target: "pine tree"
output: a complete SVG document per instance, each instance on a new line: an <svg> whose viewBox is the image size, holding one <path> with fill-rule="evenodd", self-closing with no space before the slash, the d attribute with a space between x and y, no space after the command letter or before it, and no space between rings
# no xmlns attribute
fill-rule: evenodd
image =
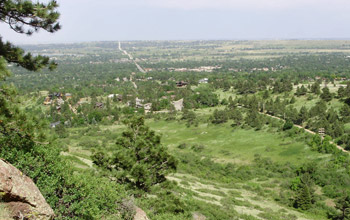
<svg viewBox="0 0 350 220"><path fill-rule="evenodd" d="M336 200L336 207L334 208L338 209L341 213L339 215L339 219L343 220L346 219L350 219L350 196L348 195L346 195Z"/></svg>
<svg viewBox="0 0 350 220"><path fill-rule="evenodd" d="M303 185L299 191L297 197L295 201L295 207L303 210L307 210L311 208L312 204L312 197L309 188L306 184L303 184Z"/></svg>
<svg viewBox="0 0 350 220"><path fill-rule="evenodd" d="M165 176L170 173L175 171L177 163L174 157L167 153L167 148L161 145L161 140L159 135L157 135L144 124L144 119L141 117L135 117L124 123L127 125L127 130L123 132L121 137L117 140L115 152L113 156L108 156L100 151L92 156L95 164L105 169L113 170L114 177L119 181L124 183L128 183L137 188L146 191L152 186L165 181L166 180Z"/></svg>
<svg viewBox="0 0 350 220"><path fill-rule="evenodd" d="M319 95L321 93L320 88L320 82L316 81L311 87L311 92L317 95Z"/></svg>
<svg viewBox="0 0 350 220"><path fill-rule="evenodd" d="M304 106L302 106L299 111L299 122L298 124L302 125L304 121L305 122L309 117L309 114L307 108Z"/></svg>
<svg viewBox="0 0 350 220"><path fill-rule="evenodd" d="M18 33L30 35L37 32L41 29L53 33L60 29L60 25L57 21L60 15L56 10L58 7L57 1L53 0L47 3L39 3L41 2L34 3L31 1L7 0L2 0L0 3L0 21L8 24L12 30ZM4 58L7 62L14 63L29 70L35 71L48 66L51 70L57 66L54 62L50 62L48 57L40 56L33 56L29 53L25 53L22 49L13 45L9 42L3 42L0 35L0 56Z"/></svg>
<svg viewBox="0 0 350 220"><path fill-rule="evenodd" d="M320 98L327 102L328 102L332 100L332 93L331 95L330 91L328 87L326 87L322 89L322 95L321 93Z"/></svg>

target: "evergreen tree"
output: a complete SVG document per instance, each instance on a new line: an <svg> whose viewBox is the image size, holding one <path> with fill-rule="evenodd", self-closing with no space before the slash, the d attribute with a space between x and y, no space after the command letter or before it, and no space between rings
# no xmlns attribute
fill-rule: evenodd
<svg viewBox="0 0 350 220"><path fill-rule="evenodd" d="M263 94L263 99L265 99L269 98L270 95L268 90L265 90Z"/></svg>
<svg viewBox="0 0 350 220"><path fill-rule="evenodd" d="M289 104L294 104L296 101L295 97L294 96L290 99Z"/></svg>
<svg viewBox="0 0 350 220"><path fill-rule="evenodd" d="M170 173L175 171L177 163L174 157L167 152L167 148L161 145L161 139L159 135L157 135L144 124L144 119L141 117L136 117L124 122L127 126L127 130L123 132L121 137L117 141L114 155L110 157L100 152L93 155L94 163L105 169L114 170L111 174L119 181L124 183L128 183L139 189L147 191L151 186L165 181L166 180L165 176Z"/></svg>
<svg viewBox="0 0 350 220"><path fill-rule="evenodd" d="M309 119L309 114L307 108L304 106L302 106L299 111L299 123L297 124L301 124L299 125L303 124L303 122L307 121L308 117Z"/></svg>
<svg viewBox="0 0 350 220"><path fill-rule="evenodd" d="M299 191L296 199L294 204L296 208L299 208L303 210L307 210L311 208L312 204L312 197L309 188L306 184L303 184Z"/></svg>
<svg viewBox="0 0 350 220"><path fill-rule="evenodd" d="M31 1L3 0L0 3L0 21L8 24L11 29L18 33L30 35L42 29L52 33L60 29L60 25L57 21L60 15L56 10L58 6L57 1L52 0L47 3L42 3L38 2L34 3ZM29 53L25 53L22 49L13 45L9 42L3 42L0 36L0 54L7 62L14 63L29 70L38 70L47 66L51 69L56 67L55 62L50 62L48 57L38 56L33 56Z"/></svg>
<svg viewBox="0 0 350 220"><path fill-rule="evenodd" d="M332 100L332 93L331 95L330 91L328 87L326 87L322 89L322 95L321 93L320 98L327 102L328 102Z"/></svg>
<svg viewBox="0 0 350 220"><path fill-rule="evenodd" d="M293 126L293 122L291 120L287 119L283 126L283 130L288 130L292 128Z"/></svg>
<svg viewBox="0 0 350 220"><path fill-rule="evenodd" d="M349 219L350 219L350 196L348 195L346 195L336 200L336 206L335 208L339 210L341 212L338 217L342 220Z"/></svg>
<svg viewBox="0 0 350 220"><path fill-rule="evenodd" d="M243 116L240 110L236 109L232 110L229 113L229 118L233 120L234 120L234 121L237 126L241 125L243 118Z"/></svg>
<svg viewBox="0 0 350 220"><path fill-rule="evenodd" d="M320 88L320 82L316 81L311 87L311 92L317 95L319 95L321 93Z"/></svg>
<svg viewBox="0 0 350 220"><path fill-rule="evenodd" d="M346 122L344 123L350 122L350 106L346 104L345 104L341 107L340 112L341 117L342 115L342 121Z"/></svg>
<svg viewBox="0 0 350 220"><path fill-rule="evenodd" d="M227 122L228 118L228 116L225 110L218 110L216 109L213 114L212 123L215 124L219 124Z"/></svg>
<svg viewBox="0 0 350 220"><path fill-rule="evenodd" d="M245 119L245 121L248 125L257 129L258 130L260 130L263 126L265 124L265 120L264 120L263 116L256 111L252 110L247 115Z"/></svg>
<svg viewBox="0 0 350 220"><path fill-rule="evenodd" d="M181 120L186 120L187 123L186 124L187 127L189 127L194 124L196 123L196 114L192 111L185 109L184 108L183 114Z"/></svg>
<svg viewBox="0 0 350 220"><path fill-rule="evenodd" d="M343 98L347 95L346 92L345 88L342 86L340 86L338 90L338 98Z"/></svg>

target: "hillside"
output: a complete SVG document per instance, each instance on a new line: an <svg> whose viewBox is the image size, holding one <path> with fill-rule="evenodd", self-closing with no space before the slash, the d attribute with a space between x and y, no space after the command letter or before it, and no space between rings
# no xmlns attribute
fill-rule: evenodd
<svg viewBox="0 0 350 220"><path fill-rule="evenodd" d="M133 215L132 207L136 206L145 211L150 219L302 219L337 219L341 214L339 207L349 193L350 177L350 102L349 41L145 41L101 42L61 45L26 45L26 49L32 52L47 55L57 60L59 67L52 72L44 70L35 75L17 67L10 67L13 74L8 80L18 88L16 102L11 103L11 112L18 112L18 119L7 118L9 126L13 121L28 130L31 148L35 149L35 158L18 146L15 151L2 149L0 156L20 166L26 174L33 178L57 215L57 219L131 219ZM14 139L3 136L0 143L9 144L15 143ZM42 171L29 165L32 160L34 164L44 165ZM28 155L22 160L16 160L17 155ZM51 177L49 165L54 168L54 178ZM22 114L27 116L27 120L21 120ZM51 183L57 188L49 187L47 183ZM62 209L62 204L69 208Z"/></svg>

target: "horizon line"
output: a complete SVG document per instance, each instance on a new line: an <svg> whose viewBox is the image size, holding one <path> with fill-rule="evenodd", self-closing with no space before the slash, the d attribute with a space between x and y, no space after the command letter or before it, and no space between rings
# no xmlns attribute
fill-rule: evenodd
<svg viewBox="0 0 350 220"><path fill-rule="evenodd" d="M14 43L17 45L48 45L69 44L94 43L101 42L154 42L161 42L172 41L176 42L183 41L191 42L196 41L277 41L281 40L288 41L324 41L328 40L337 41L346 40L350 40L350 37L341 37L337 38L333 37L328 38L326 37L324 38L227 38L209 39L211 38L205 39L162 39L142 40L138 39L120 40L97 40L77 41L57 42L25 43Z"/></svg>

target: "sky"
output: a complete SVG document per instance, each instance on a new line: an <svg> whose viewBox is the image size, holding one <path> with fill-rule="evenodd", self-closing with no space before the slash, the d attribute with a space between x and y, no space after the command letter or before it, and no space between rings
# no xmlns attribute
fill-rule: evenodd
<svg viewBox="0 0 350 220"><path fill-rule="evenodd" d="M350 0L344 0L122 0L56 0L60 5L58 10L61 14L60 21L63 29L53 34L42 31L29 37L15 33L6 24L0 23L0 35L6 40L19 44L48 43L68 43L94 41L157 40L208 40L275 39L350 39ZM39 0L43 2L48 0Z"/></svg>

